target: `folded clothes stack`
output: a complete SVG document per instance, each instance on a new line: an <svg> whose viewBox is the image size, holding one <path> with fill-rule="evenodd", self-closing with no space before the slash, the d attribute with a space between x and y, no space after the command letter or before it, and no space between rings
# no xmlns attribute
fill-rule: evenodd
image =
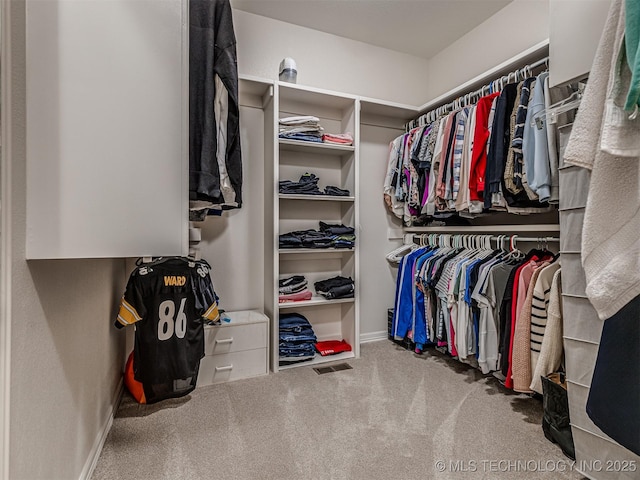
<svg viewBox="0 0 640 480"><path fill-rule="evenodd" d="M323 296L327 299L350 298L354 297L355 288L354 281L349 277L338 276L327 279L313 283L317 293Z"/></svg>
<svg viewBox="0 0 640 480"><path fill-rule="evenodd" d="M332 355L344 352L352 351L352 347L344 340L330 340L326 341L317 342L315 345L316 350L320 355L325 356Z"/></svg>
<svg viewBox="0 0 640 480"><path fill-rule="evenodd" d="M324 222L320 221L319 226L321 232L331 235L347 235L354 234L355 231L353 227L348 227L342 224L328 224Z"/></svg>
<svg viewBox="0 0 640 480"><path fill-rule="evenodd" d="M326 186L324 190L324 194L326 195L339 196L350 196L350 191L347 189L342 189L338 187L334 186Z"/></svg>
<svg viewBox="0 0 640 480"><path fill-rule="evenodd" d="M312 292L307 287L308 282L304 276L300 275L295 275L290 277L281 279L279 281L279 303L283 303L310 300L312 297Z"/></svg>
<svg viewBox="0 0 640 480"><path fill-rule="evenodd" d="M290 232L279 235L279 248L283 249L298 248L354 248L356 236L353 228L342 225L330 225L321 223L321 229L324 224L326 229L318 231L311 229L307 230Z"/></svg>
<svg viewBox="0 0 640 480"><path fill-rule="evenodd" d="M342 134L335 134L327 133L322 136L322 141L325 143L339 145L353 145L354 140L351 134L347 132Z"/></svg>
<svg viewBox="0 0 640 480"><path fill-rule="evenodd" d="M317 338L309 322L303 315L296 313L280 314L279 323L279 364L283 365L311 360L315 357L315 345Z"/></svg>
<svg viewBox="0 0 640 480"><path fill-rule="evenodd" d="M298 194L319 195L323 195L323 193L318 187L319 178L315 175L310 173L305 173L300 178L298 182L294 182L290 180L283 180L279 182L279 193L288 194Z"/></svg>
<svg viewBox="0 0 640 480"><path fill-rule="evenodd" d="M279 193L284 194L322 195L341 196L350 196L350 191L334 186L326 186L323 193L318 186L319 179L315 174L309 173L305 173L300 178L298 182L296 182L289 180L283 180L279 181Z"/></svg>
<svg viewBox="0 0 640 480"><path fill-rule="evenodd" d="M318 143L322 143L323 128L320 125L318 117L310 116L294 116L290 117L282 118L279 121L279 138L305 141L309 141Z"/></svg>

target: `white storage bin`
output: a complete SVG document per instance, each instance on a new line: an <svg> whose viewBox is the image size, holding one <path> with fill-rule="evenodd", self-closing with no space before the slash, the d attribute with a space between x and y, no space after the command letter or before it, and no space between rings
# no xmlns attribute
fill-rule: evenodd
<svg viewBox="0 0 640 480"><path fill-rule="evenodd" d="M586 411L586 405L589 393L589 389L581 385L568 381L567 384L568 399L569 403L570 419L572 425L577 426L592 433L602 436L606 436L590 419Z"/></svg>
<svg viewBox="0 0 640 480"><path fill-rule="evenodd" d="M563 211L559 211L560 231L560 252L580 252L581 248L582 230L584 222L584 216L585 212L584 207L580 209L576 209Z"/></svg>
<svg viewBox="0 0 640 480"><path fill-rule="evenodd" d="M564 337L565 363L567 380L572 382L587 386L591 384L593 374L598 352L598 345L584 342L579 340L571 339Z"/></svg>
<svg viewBox="0 0 640 480"><path fill-rule="evenodd" d="M561 257L562 273L562 292L565 294L581 296L586 296L586 277L581 262L581 257L579 253L562 253Z"/></svg>
<svg viewBox="0 0 640 480"><path fill-rule="evenodd" d="M559 183L561 195L560 194L559 209L562 210L580 208L585 208L588 196L590 177L590 171L581 167L568 166L559 170Z"/></svg>
<svg viewBox="0 0 640 480"><path fill-rule="evenodd" d="M600 320L595 310L588 299L568 296L563 296L563 335L569 338L583 340L594 343L599 343L604 322Z"/></svg>
<svg viewBox="0 0 640 480"><path fill-rule="evenodd" d="M572 426L572 432L576 454L576 463L573 469L591 479L604 480L637 480L640 475L640 457L616 443L604 438L595 435L578 427Z"/></svg>

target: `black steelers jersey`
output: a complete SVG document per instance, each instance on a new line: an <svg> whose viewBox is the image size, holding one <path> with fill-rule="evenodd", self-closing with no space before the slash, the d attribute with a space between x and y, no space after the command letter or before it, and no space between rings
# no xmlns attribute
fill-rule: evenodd
<svg viewBox="0 0 640 480"><path fill-rule="evenodd" d="M135 323L134 370L136 380L145 384L164 384L191 377L197 374L200 359L204 356L204 340L203 319L215 321L219 317L217 299L209 274L210 266L205 260L196 261L181 257L169 257L139 266L131 273L115 324L119 328Z"/></svg>

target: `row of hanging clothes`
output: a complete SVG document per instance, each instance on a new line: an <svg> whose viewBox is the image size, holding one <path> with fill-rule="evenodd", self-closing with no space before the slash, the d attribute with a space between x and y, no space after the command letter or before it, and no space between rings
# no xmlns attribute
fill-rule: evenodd
<svg viewBox="0 0 640 480"><path fill-rule="evenodd" d="M386 177L384 183L384 198L388 209L408 226L424 225L434 219L457 217L471 218L491 212L507 212L515 214L545 213L551 211L558 202L558 150L555 125L547 121L546 110L552 108L554 102L569 96L568 87L549 89L548 70L534 76L533 71L547 66L545 59L492 82L485 86L423 115L407 125L407 132L390 142Z"/></svg>
<svg viewBox="0 0 640 480"><path fill-rule="evenodd" d="M481 370L485 374L493 373L509 388L523 393L542 392L541 377L558 370L562 361L562 325L560 268L556 255L547 248L548 242L558 242L557 238L523 238L519 240L537 243L537 247L525 253L517 249L518 236L462 235L431 235L408 235L415 240L388 255L389 260L398 264L395 300L391 334L396 341L411 339L418 354L422 353L426 346L431 346ZM496 240L496 249L490 244Z"/></svg>

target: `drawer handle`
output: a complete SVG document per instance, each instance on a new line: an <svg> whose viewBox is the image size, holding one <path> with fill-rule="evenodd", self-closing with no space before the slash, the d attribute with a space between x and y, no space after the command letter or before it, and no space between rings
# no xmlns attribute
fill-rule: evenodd
<svg viewBox="0 0 640 480"><path fill-rule="evenodd" d="M233 341L233 337L226 339L216 339L215 342L217 344L231 344Z"/></svg>
<svg viewBox="0 0 640 480"><path fill-rule="evenodd" d="M228 366L216 367L215 368L216 372L219 372L228 371L232 370L233 366L234 365L226 365Z"/></svg>

